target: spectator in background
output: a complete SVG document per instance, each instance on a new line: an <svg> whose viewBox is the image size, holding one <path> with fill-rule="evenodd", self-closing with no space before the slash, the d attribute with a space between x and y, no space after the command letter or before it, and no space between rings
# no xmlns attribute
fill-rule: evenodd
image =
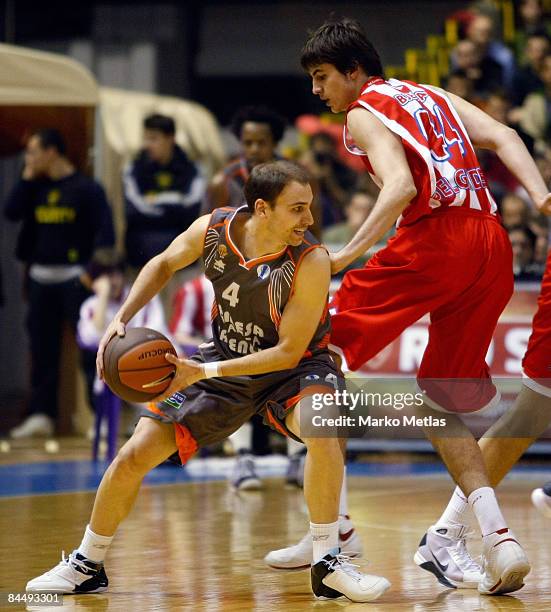
<svg viewBox="0 0 551 612"><path fill-rule="evenodd" d="M501 79L500 86L510 91L515 73L515 62L514 55L508 47L495 38L495 24L493 19L490 15L482 13L475 13L466 28L466 39L474 43L483 63L486 59L494 62L500 67L501 75Z"/></svg>
<svg viewBox="0 0 551 612"><path fill-rule="evenodd" d="M541 280L542 272L534 262L534 256L536 240L536 235L527 226L515 226L508 230L513 252L513 270L515 281L537 281Z"/></svg>
<svg viewBox="0 0 551 612"><path fill-rule="evenodd" d="M187 155L175 142L175 124L172 118L154 113L144 119L144 131L143 148L135 160L125 168L123 176L127 226L125 243L128 262L133 268L140 268L153 257L165 249L175 237L185 230L197 219L206 188L206 181L197 165L188 159Z"/></svg>
<svg viewBox="0 0 551 612"><path fill-rule="evenodd" d="M479 150L477 154L490 188L498 200L502 199L508 192L521 193L525 193L517 179L503 163L495 152L490 150ZM508 126L508 117L511 105L509 99L502 90L491 93L485 102L481 105L484 111L488 113L494 119ZM518 134L523 140L528 150L532 152L534 143L533 139L521 130L517 129Z"/></svg>
<svg viewBox="0 0 551 612"><path fill-rule="evenodd" d="M320 132L311 136L309 144L309 148L301 158L300 162L309 172L315 182L316 194L321 206L323 228L330 226L344 219L344 208L357 182L357 176L355 172L339 160L335 141L331 135L326 132Z"/></svg>
<svg viewBox="0 0 551 612"><path fill-rule="evenodd" d="M503 225L508 231L516 227L525 227L528 225L529 215L529 208L525 201L519 196L509 192L501 201L500 212Z"/></svg>
<svg viewBox="0 0 551 612"><path fill-rule="evenodd" d="M551 51L550 40L544 32L536 33L528 35L523 55L522 66L518 69L513 81L513 87L511 93L511 99L513 106L520 106L528 95L543 88L543 83L540 76L543 64L543 58Z"/></svg>
<svg viewBox="0 0 551 612"><path fill-rule="evenodd" d="M58 381L63 327L66 322L75 332L81 304L88 295L85 272L96 248L114 246L114 233L110 209L103 190L98 183L77 171L66 155L66 144L58 130L44 129L33 134L27 143L22 177L10 194L5 204L5 215L10 221L22 221L16 255L26 265L28 303L27 325L31 351L31 372L30 417L9 433L14 439L38 435L52 435L58 413Z"/></svg>
<svg viewBox="0 0 551 612"><path fill-rule="evenodd" d="M80 309L77 331L79 344L81 348L82 362L89 394L90 404L95 408L94 396L101 392L104 383L96 378L96 355L99 343L108 325L128 295L131 286L125 283L124 271L125 267L121 261L111 266L91 266L90 273L93 280L92 285L93 294L84 301ZM168 336L167 327L161 302L159 296L155 295L148 304L133 317L127 327L150 327Z"/></svg>
<svg viewBox="0 0 551 612"><path fill-rule="evenodd" d="M551 54L547 54L543 59L540 74L543 84L543 90L529 94L525 99L522 106L512 111L509 116L514 123L518 122L521 129L531 136L534 140L539 152L545 152L549 147L549 142L551 135L550 113L551 103Z"/></svg>
<svg viewBox="0 0 551 612"><path fill-rule="evenodd" d="M534 33L542 32L548 36L551 36L551 24L546 20L541 0L521 0L514 3L517 8L517 13L515 21L515 46L517 58L522 58L528 37Z"/></svg>
<svg viewBox="0 0 551 612"><path fill-rule="evenodd" d="M209 187L207 197L201 213L205 214L211 212L216 208L226 206L238 207L244 203L243 188L252 168L262 163L273 161L277 159L276 149L283 136L286 124L285 119L270 108L263 106L247 106L238 110L232 121L232 131L241 143L242 154L214 176Z"/></svg>
<svg viewBox="0 0 551 612"><path fill-rule="evenodd" d="M451 54L451 64L454 71L459 70L463 71L473 84L473 95L479 97L485 97L492 91L498 88L502 87L502 69L500 65L491 58L483 55L472 40L465 39L458 42Z"/></svg>
<svg viewBox="0 0 551 612"><path fill-rule="evenodd" d="M212 336L211 321L211 314L214 298L214 291L211 283L203 273L197 277L185 282L175 295L173 304L172 315L169 326L171 333L181 348L189 355L195 353L198 345Z"/></svg>
<svg viewBox="0 0 551 612"><path fill-rule="evenodd" d="M323 243L337 246L340 248L349 242L370 213L374 205L376 198L366 191L356 191L350 198L344 209L345 215L345 220L326 229L323 233Z"/></svg>
<svg viewBox="0 0 551 612"><path fill-rule="evenodd" d="M446 84L446 90L472 103L477 103L474 99L474 82L469 78L464 70L456 69L447 77Z"/></svg>

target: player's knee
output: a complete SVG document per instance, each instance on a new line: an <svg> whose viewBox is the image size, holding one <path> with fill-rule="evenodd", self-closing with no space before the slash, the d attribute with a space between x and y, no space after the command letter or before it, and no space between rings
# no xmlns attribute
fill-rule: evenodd
<svg viewBox="0 0 551 612"><path fill-rule="evenodd" d="M112 474L116 477L125 480L133 479L137 477L141 477L147 473L151 468L137 447L126 443L119 451L112 463Z"/></svg>

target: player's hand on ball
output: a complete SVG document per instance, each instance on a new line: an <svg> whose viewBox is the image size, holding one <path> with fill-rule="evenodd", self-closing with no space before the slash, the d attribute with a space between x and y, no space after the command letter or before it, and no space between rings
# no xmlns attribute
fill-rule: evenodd
<svg viewBox="0 0 551 612"><path fill-rule="evenodd" d="M199 363L190 359L176 357L169 353L165 353L165 359L176 367L176 372L169 387L153 401L158 402L169 397L175 393L189 386L205 377L203 369Z"/></svg>
<svg viewBox="0 0 551 612"><path fill-rule="evenodd" d="M106 346L111 338L116 335L125 336L126 332L126 326L124 322L117 320L113 320L109 325L100 342L97 353L96 362L96 366L98 377L102 380L104 380L104 355Z"/></svg>

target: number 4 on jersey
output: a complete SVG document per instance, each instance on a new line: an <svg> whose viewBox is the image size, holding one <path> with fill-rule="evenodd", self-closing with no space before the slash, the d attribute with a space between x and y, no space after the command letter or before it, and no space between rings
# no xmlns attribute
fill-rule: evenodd
<svg viewBox="0 0 551 612"><path fill-rule="evenodd" d="M231 307L236 307L239 302L238 294L240 287L236 282L232 282L222 293L222 298L223 298L229 301Z"/></svg>
<svg viewBox="0 0 551 612"><path fill-rule="evenodd" d="M415 118L422 132L426 137L431 149L431 155L434 160L438 162L447 161L452 155L450 149L455 145L459 147L461 155L465 155L465 148L463 144L463 140L440 106L434 105L433 114L426 108L419 109L415 114Z"/></svg>

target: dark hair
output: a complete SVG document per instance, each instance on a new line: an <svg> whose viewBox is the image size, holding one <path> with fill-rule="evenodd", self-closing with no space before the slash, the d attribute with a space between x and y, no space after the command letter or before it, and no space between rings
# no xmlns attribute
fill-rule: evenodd
<svg viewBox="0 0 551 612"><path fill-rule="evenodd" d="M264 123L269 125L273 140L276 145L283 136L287 121L275 111L265 106L247 106L239 109L234 116L232 120L231 127L232 131L237 138L240 139L243 125L246 122Z"/></svg>
<svg viewBox="0 0 551 612"><path fill-rule="evenodd" d="M324 63L328 63L334 65L338 71L344 74L360 66L369 76L383 76L384 74L379 54L367 38L360 24L355 20L346 18L338 21L329 21L325 23L310 35L302 50L300 61L304 70L308 71L309 69Z"/></svg>
<svg viewBox="0 0 551 612"><path fill-rule="evenodd" d="M175 124L174 120L170 117L159 114L153 114L146 117L143 122L143 126L145 129L158 131L170 136L174 136L176 131Z"/></svg>
<svg viewBox="0 0 551 612"><path fill-rule="evenodd" d="M262 199L268 202L273 209L277 198L288 184L295 181L303 185L309 184L309 176L305 169L297 164L286 160L279 160L279 161L263 163L254 167L244 187L245 198L250 212L254 214L255 208L255 203L257 199Z"/></svg>
<svg viewBox="0 0 551 612"><path fill-rule="evenodd" d="M45 129L40 129L34 132L31 136L36 136L40 140L40 144L43 149L53 148L57 150L58 154L64 156L66 153L66 145L65 140L59 130L51 128L47 128Z"/></svg>

